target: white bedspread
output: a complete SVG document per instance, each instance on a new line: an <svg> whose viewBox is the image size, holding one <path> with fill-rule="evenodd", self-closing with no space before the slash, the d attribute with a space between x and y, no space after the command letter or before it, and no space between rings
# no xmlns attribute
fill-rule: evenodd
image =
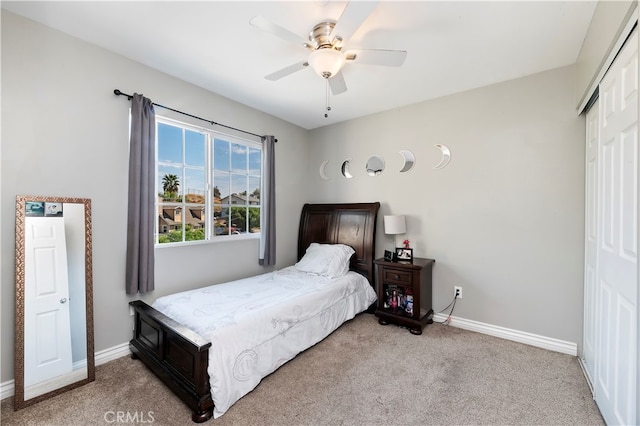
<svg viewBox="0 0 640 426"><path fill-rule="evenodd" d="M152 306L211 341L208 370L214 407L214 418L221 416L240 398L255 388L263 378L294 357L300 352L322 340L343 323L369 307L376 299L376 294L366 279L358 273L350 272L342 277L334 279L298 271L293 266L278 271L228 283L216 285L159 298Z"/></svg>

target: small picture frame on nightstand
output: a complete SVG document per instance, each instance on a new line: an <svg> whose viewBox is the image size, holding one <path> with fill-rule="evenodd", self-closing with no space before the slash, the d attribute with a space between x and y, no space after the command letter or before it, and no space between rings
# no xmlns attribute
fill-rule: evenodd
<svg viewBox="0 0 640 426"><path fill-rule="evenodd" d="M392 251L386 250L384 252L384 260L388 262L393 262L394 260L394 254Z"/></svg>
<svg viewBox="0 0 640 426"><path fill-rule="evenodd" d="M398 247L395 252L396 258L398 262L409 263L413 263L413 248Z"/></svg>

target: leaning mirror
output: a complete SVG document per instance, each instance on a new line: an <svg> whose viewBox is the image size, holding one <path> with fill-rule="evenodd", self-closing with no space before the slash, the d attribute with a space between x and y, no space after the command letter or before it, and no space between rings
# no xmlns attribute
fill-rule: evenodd
<svg viewBox="0 0 640 426"><path fill-rule="evenodd" d="M93 321L91 199L20 195L16 200L16 308L15 377L14 406L16 410L59 394L95 380Z"/></svg>

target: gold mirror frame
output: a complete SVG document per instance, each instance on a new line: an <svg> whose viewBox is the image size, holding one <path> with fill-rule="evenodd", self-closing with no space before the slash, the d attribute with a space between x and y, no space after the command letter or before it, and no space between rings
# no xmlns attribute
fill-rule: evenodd
<svg viewBox="0 0 640 426"><path fill-rule="evenodd" d="M16 248L15 271L16 292L15 321L15 372L14 409L18 410L91 382L95 380L94 338L93 317L92 242L91 200L86 198L77 198L18 195L16 199ZM80 204L84 204L85 280L86 332L87 366L87 377L75 382L26 400L24 398L24 325L25 279L25 201L35 201Z"/></svg>

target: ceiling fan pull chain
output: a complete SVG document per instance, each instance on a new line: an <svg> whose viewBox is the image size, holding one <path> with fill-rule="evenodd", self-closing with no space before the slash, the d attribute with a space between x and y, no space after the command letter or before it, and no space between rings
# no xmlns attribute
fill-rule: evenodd
<svg viewBox="0 0 640 426"><path fill-rule="evenodd" d="M330 100L330 94L329 79L327 78L325 78L326 84L326 111L324 115L325 118L328 118L328 112L331 111Z"/></svg>

